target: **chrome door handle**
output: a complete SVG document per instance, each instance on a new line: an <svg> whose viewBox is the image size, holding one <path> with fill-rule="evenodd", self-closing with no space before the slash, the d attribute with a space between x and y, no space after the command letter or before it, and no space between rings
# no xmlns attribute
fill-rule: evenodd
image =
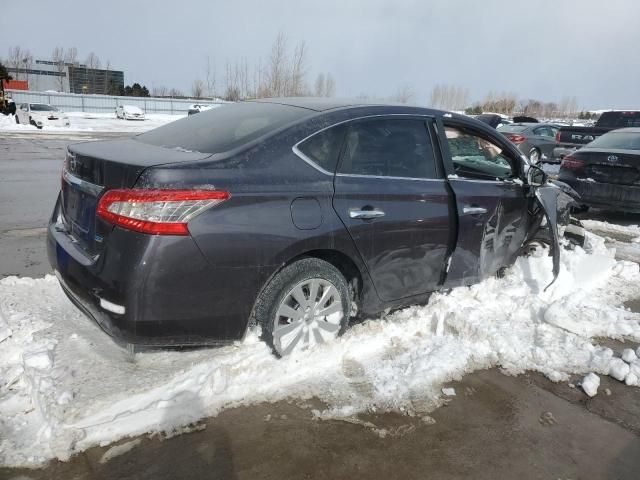
<svg viewBox="0 0 640 480"><path fill-rule="evenodd" d="M350 218L357 219L370 219L382 217L385 215L385 212L380 210L370 210L350 209L349 214Z"/></svg>
<svg viewBox="0 0 640 480"><path fill-rule="evenodd" d="M463 213L465 214L474 215L479 214L483 214L487 213L487 209L482 207L467 206L463 206Z"/></svg>

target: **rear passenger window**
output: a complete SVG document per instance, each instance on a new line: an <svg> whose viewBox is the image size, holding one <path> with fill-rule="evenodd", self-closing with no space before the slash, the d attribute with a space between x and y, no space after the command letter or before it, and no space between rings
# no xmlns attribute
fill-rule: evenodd
<svg viewBox="0 0 640 480"><path fill-rule="evenodd" d="M428 134L425 122L421 120L403 119L381 119L352 123L347 130L343 155L338 172L344 174L393 177L418 178L436 178L435 162L431 143Z"/></svg>
<svg viewBox="0 0 640 480"><path fill-rule="evenodd" d="M304 154L311 161L330 173L334 173L338 160L343 141L344 131L344 127L341 125L324 130L314 135L297 146L298 150Z"/></svg>

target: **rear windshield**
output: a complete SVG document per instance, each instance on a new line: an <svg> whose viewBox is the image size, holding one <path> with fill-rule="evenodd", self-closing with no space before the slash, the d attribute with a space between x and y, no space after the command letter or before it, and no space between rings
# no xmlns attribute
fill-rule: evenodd
<svg viewBox="0 0 640 480"><path fill-rule="evenodd" d="M135 137L139 141L148 144L170 148L176 148L205 153L218 153L228 151L250 142L266 134L295 121L311 115L317 112L311 110L292 106L268 103L252 102L226 104L174 122Z"/></svg>
<svg viewBox="0 0 640 480"><path fill-rule="evenodd" d="M634 127L640 127L640 112L604 112L597 121L597 127L617 128Z"/></svg>
<svg viewBox="0 0 640 480"><path fill-rule="evenodd" d="M640 133L630 132L611 132L599 137L587 145L591 148L618 149L640 150Z"/></svg>
<svg viewBox="0 0 640 480"><path fill-rule="evenodd" d="M499 131L501 132L512 133L521 132L528 128L528 126L519 125L507 124L499 127Z"/></svg>

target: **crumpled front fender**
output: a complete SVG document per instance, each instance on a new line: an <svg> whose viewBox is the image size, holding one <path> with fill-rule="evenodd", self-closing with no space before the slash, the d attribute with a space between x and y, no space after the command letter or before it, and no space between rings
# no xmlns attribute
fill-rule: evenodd
<svg viewBox="0 0 640 480"><path fill-rule="evenodd" d="M537 200L544 213L548 226L551 238L551 244L553 263L553 279L545 289L552 285L556 280L559 274L560 268L560 262L559 225L567 226L570 221L570 212L572 206L577 206L580 197L578 193L565 183L553 180L535 188L534 193Z"/></svg>

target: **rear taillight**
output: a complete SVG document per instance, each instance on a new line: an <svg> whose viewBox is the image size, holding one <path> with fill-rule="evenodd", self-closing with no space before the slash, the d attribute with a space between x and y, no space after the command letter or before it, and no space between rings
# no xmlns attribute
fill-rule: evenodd
<svg viewBox="0 0 640 480"><path fill-rule="evenodd" d="M555 136L555 139L556 143L560 143L560 137L561 135L559 131L558 131Z"/></svg>
<svg viewBox="0 0 640 480"><path fill-rule="evenodd" d="M513 134L512 135L508 135L509 140L513 143L517 145L522 143L526 141L526 137L525 137L521 135Z"/></svg>
<svg viewBox="0 0 640 480"><path fill-rule="evenodd" d="M119 189L107 191L99 200L97 208L97 216L108 222L123 228L143 233L160 235L189 235L187 223L205 210L214 206L230 198L229 192L214 190L175 190Z"/></svg>
<svg viewBox="0 0 640 480"><path fill-rule="evenodd" d="M583 168L586 163L582 160L577 159L574 157L569 155L564 157L561 163L561 168L572 170L579 170Z"/></svg>

